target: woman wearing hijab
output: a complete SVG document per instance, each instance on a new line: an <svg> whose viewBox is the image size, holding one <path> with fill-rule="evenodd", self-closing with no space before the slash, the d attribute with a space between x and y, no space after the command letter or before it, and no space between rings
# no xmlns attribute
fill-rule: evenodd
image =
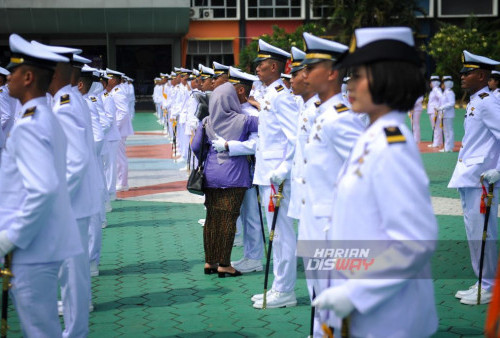
<svg viewBox="0 0 500 338"><path fill-rule="evenodd" d="M198 128L192 142L192 148L199 161L203 148L203 154L207 154L204 166L204 182L205 204L207 212L203 235L205 255L205 274L217 272L219 277L238 276L242 274L230 265L230 258L236 227L236 223L245 192L251 185L249 162L245 156L229 156L228 150L217 153L211 146L212 141L220 137L228 140L246 141L252 132L257 132L259 118L242 114L240 104L235 89L231 83L225 83L216 88L212 93L209 104L209 116L204 119Z"/></svg>

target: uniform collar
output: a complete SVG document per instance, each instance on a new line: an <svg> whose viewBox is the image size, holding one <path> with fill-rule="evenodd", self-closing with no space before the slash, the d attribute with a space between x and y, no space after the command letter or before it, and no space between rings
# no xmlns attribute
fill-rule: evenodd
<svg viewBox="0 0 500 338"><path fill-rule="evenodd" d="M310 99L305 102L304 103L304 108L309 108L310 106L314 106L315 103L319 101L319 99L316 93L315 95L313 95Z"/></svg>
<svg viewBox="0 0 500 338"><path fill-rule="evenodd" d="M29 108L42 105L47 106L47 97L45 96L39 96L41 97L34 98L28 101L23 105L22 106L21 111L23 115L24 113L24 111Z"/></svg>
<svg viewBox="0 0 500 338"><path fill-rule="evenodd" d="M53 97L54 99L54 101L55 103L58 98L66 93L72 93L72 88L70 84L67 85L59 89Z"/></svg>
<svg viewBox="0 0 500 338"><path fill-rule="evenodd" d="M325 111L330 108L331 108L340 103L343 103L343 100L342 93L340 92L331 97L326 101L321 103L320 107L319 108L321 113Z"/></svg>
<svg viewBox="0 0 500 338"><path fill-rule="evenodd" d="M276 87L280 85L286 88L281 78L279 78L276 80L268 86L267 86L263 84L262 83L263 88L272 88Z"/></svg>
<svg viewBox="0 0 500 338"><path fill-rule="evenodd" d="M488 86L486 86L484 87L475 93L470 96L470 101L472 101L474 99L480 94L485 93L483 92L489 93L489 89Z"/></svg>
<svg viewBox="0 0 500 338"><path fill-rule="evenodd" d="M380 117L372 124L368 127L367 132L371 130L378 129L381 127L388 126L393 126L403 124L405 121L406 114L396 111L392 111Z"/></svg>

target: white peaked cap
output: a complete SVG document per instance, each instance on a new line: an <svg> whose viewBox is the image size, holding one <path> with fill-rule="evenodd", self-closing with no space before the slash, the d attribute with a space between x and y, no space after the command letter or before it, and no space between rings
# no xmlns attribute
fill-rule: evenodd
<svg viewBox="0 0 500 338"><path fill-rule="evenodd" d="M46 68L53 69L58 62L70 62L69 58L50 51L46 48L32 44L17 34L11 34L9 38L9 44L12 55L9 63L6 68L11 69L24 64Z"/></svg>

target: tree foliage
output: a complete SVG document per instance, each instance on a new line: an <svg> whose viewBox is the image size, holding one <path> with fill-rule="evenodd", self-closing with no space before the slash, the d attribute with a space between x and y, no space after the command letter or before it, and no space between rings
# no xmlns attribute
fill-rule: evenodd
<svg viewBox="0 0 500 338"><path fill-rule="evenodd" d="M323 19L328 29L337 33L340 42L347 44L352 34L356 28L365 27L398 26L408 26L415 30L417 23L416 14L426 15L425 10L418 5L416 0L313 0L313 6L323 6L326 15Z"/></svg>
<svg viewBox="0 0 500 338"><path fill-rule="evenodd" d="M326 31L324 27L319 24L313 23L310 23L299 26L293 33L288 33L282 28L276 25L273 26L273 32L271 35L265 34L259 37L261 39L273 45L286 51L290 51L292 46L296 47L303 50L305 48L302 35L305 32L320 36L324 36ZM253 40L240 52L239 63L239 67L247 71L253 70L253 60L257 57L258 40Z"/></svg>

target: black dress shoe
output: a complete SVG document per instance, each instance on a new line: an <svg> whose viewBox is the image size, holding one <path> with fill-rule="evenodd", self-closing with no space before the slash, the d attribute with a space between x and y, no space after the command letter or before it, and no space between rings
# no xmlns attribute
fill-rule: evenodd
<svg viewBox="0 0 500 338"><path fill-rule="evenodd" d="M213 273L217 273L218 271L216 267L215 268L211 267L207 268L205 266L204 270L204 274L209 275Z"/></svg>
<svg viewBox="0 0 500 338"><path fill-rule="evenodd" d="M241 276L242 274L241 272L235 269L235 271L231 273L232 272L228 272L218 271L218 278L225 278L227 274L230 277L234 277Z"/></svg>

